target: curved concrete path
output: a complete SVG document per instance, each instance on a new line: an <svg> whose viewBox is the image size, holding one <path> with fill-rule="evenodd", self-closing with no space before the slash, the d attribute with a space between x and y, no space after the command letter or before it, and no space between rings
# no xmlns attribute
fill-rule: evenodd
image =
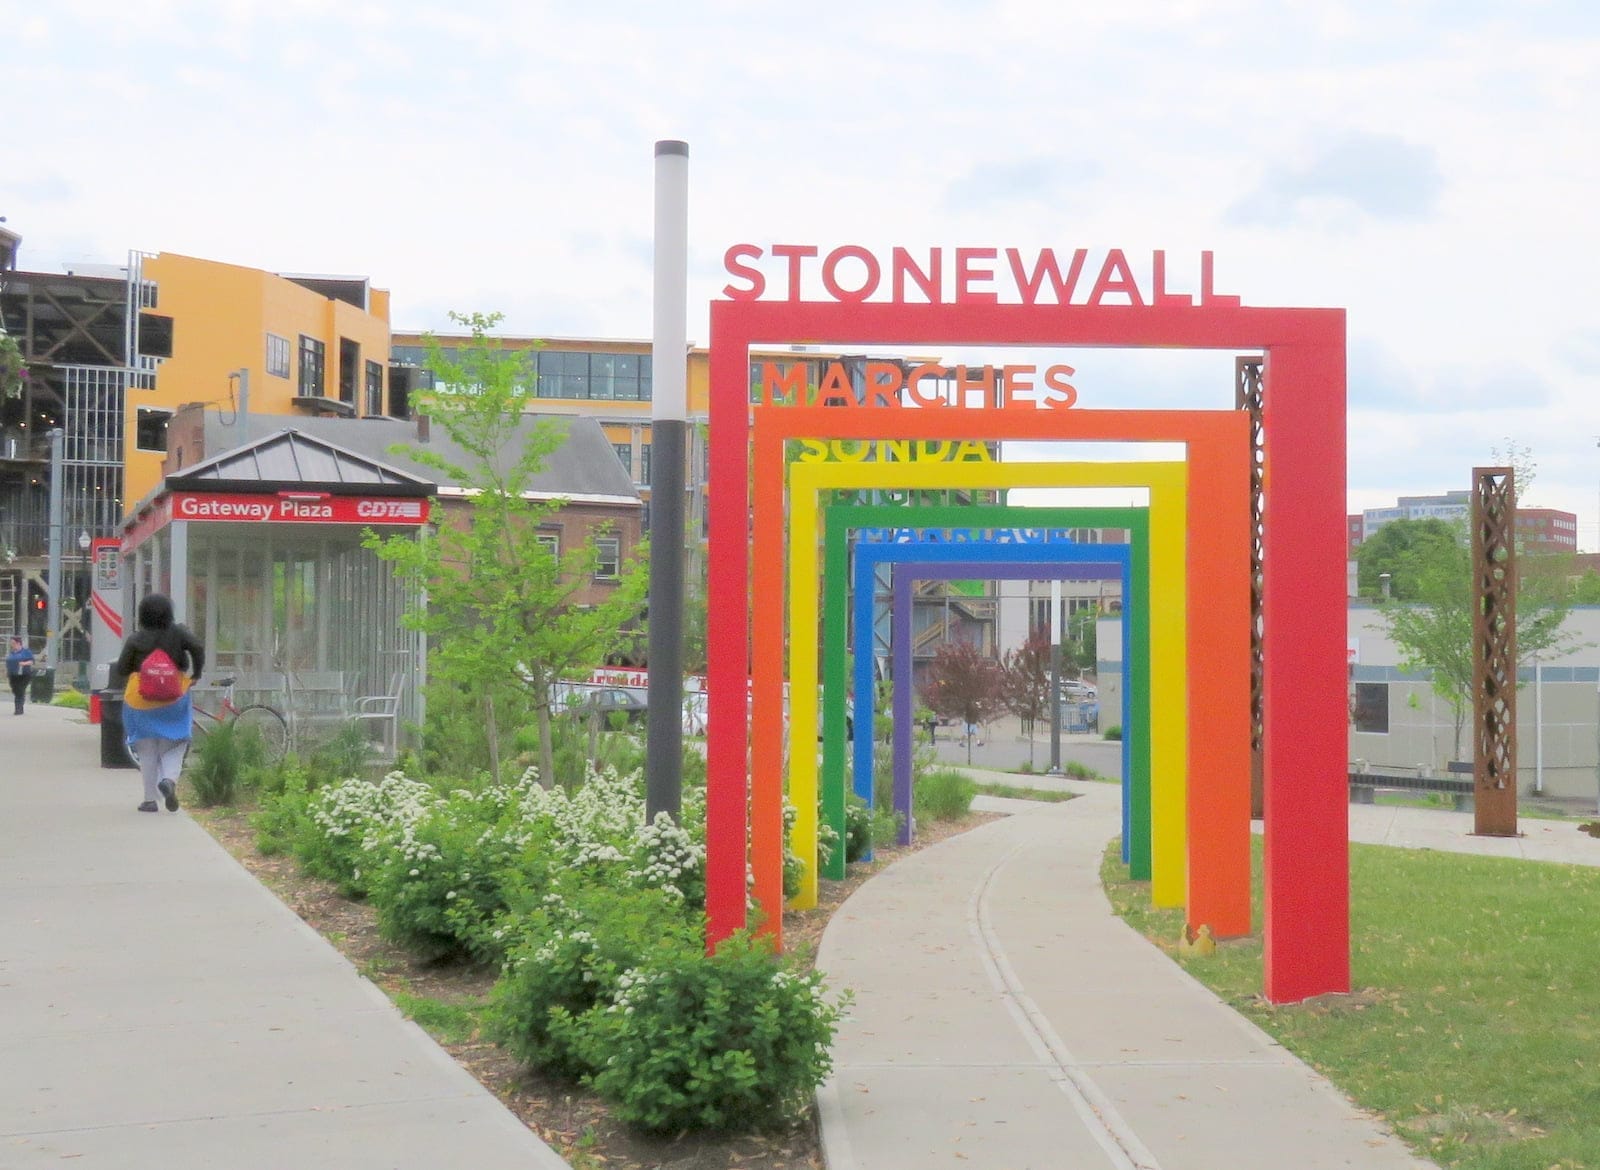
<svg viewBox="0 0 1600 1170"><path fill-rule="evenodd" d="M129 1170L225 1167L229 1170L426 1170L454 1166L556 1170L567 1165L331 948L184 814L140 814L138 774L98 768L98 728L84 727L82 713L30 706L25 716L0 715L0 1101L0 1167Z"/></svg>
<svg viewBox="0 0 1600 1170"><path fill-rule="evenodd" d="M829 1170L1025 1170L1323 1170L1335 1167L1406 1170L1429 1167L1315 1073L1208 991L1111 913L1097 876L1104 844L1120 830L1120 794L1116 785L1051 781L1082 795L1068 803L995 802L1015 814L906 857L861 887L831 920L818 959L833 986L852 988L855 1000L836 1044L836 1074L818 1095Z"/></svg>

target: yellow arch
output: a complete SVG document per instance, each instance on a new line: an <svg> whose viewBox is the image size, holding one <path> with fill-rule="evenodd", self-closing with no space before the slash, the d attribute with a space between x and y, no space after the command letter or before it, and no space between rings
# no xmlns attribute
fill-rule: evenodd
<svg viewBox="0 0 1600 1170"><path fill-rule="evenodd" d="M966 463L923 465L912 463L798 463L790 466L789 658L790 712L789 793L797 811L792 847L807 864L801 890L791 904L800 909L817 904L816 866L818 771L815 751L795 750L810 738L794 731L817 726L819 606L819 492L838 489L979 489L1033 487L1148 488L1150 492L1151 838L1152 900L1157 907L1183 906L1186 886L1187 659L1186 584L1187 464L1180 462L1082 462L1074 463Z"/></svg>

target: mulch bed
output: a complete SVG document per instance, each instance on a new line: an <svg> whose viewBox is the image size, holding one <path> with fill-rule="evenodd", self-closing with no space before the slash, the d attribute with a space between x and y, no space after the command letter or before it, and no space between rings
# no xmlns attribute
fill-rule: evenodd
<svg viewBox="0 0 1600 1170"><path fill-rule="evenodd" d="M664 1139L641 1135L610 1119L606 1104L583 1087L526 1071L489 1040L474 1036L460 1043L438 1038L442 1047L577 1170L820 1170L824 1166L814 1117L808 1116L788 1131L737 1135L690 1133ZM342 896L332 884L304 875L291 857L259 855L247 812L231 809L193 809L193 816L256 878L338 949L367 977L392 996L397 992L470 1006L484 1002L495 980L495 972L476 967L420 964L380 936L372 907ZM936 822L922 830L914 846L880 849L872 863L852 865L846 881L821 881L817 909L783 915L787 950L810 964L831 914L866 880L904 855L995 819L995 814L973 813L958 822Z"/></svg>

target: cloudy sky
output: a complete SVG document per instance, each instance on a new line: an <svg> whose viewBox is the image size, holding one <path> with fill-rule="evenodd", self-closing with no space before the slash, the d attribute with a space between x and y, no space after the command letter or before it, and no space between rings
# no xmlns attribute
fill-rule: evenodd
<svg viewBox="0 0 1600 1170"><path fill-rule="evenodd" d="M23 268L124 260L129 249L175 251L280 271L364 274L393 291L397 328L444 327L448 309L503 311L507 330L538 335L649 336L653 141L671 136L691 143L691 339L705 340L705 305L726 282L721 256L731 242L927 247L1126 248L1131 258L1165 247L1180 272L1202 248L1216 252L1216 286L1255 305L1343 306L1350 312L1350 506L1469 486L1471 469L1511 441L1531 449L1539 474L1524 502L1576 510L1584 548L1600 546L1600 132L1600 8L1590 0L1384 0L1291 4L1275 0L861 0L784 6L711 0L652 3L179 0L0 0L7 49L0 90L0 212L23 237ZM1231 357L1066 351L1083 406L1231 406Z"/></svg>

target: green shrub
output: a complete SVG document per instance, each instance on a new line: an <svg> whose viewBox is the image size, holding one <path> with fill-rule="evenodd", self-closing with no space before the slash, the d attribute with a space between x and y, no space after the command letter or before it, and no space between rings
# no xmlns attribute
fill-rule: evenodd
<svg viewBox="0 0 1600 1170"><path fill-rule="evenodd" d="M570 891L549 890L530 910L515 917L516 933L503 972L493 991L488 1021L489 1033L523 1064L565 1076L576 1076L599 1067L574 1049L571 1029L556 1029L555 1020L581 1015L613 996L621 974L663 951L697 952L703 947L702 920L662 891L575 885Z"/></svg>
<svg viewBox="0 0 1600 1170"><path fill-rule="evenodd" d="M653 960L619 975L616 997L577 1016L564 1010L553 1013L555 1033L572 1038L572 1047L594 1071L586 1078L624 1123L656 1133L692 1129L744 1129L764 1127L800 1116L833 1066L830 1049L843 1005L829 1001L818 973L794 974L775 958L766 942L742 935L726 939L711 957L697 950L659 953Z"/></svg>
<svg viewBox="0 0 1600 1170"><path fill-rule="evenodd" d="M946 768L929 772L914 788L913 809L919 818L938 820L957 820L967 815L976 791L976 783L959 770Z"/></svg>
<svg viewBox="0 0 1600 1170"><path fill-rule="evenodd" d="M89 706L89 697L70 686L56 692L51 701L52 706L78 710L87 710Z"/></svg>
<svg viewBox="0 0 1600 1170"><path fill-rule="evenodd" d="M1120 741L1122 738L1122 727L1119 725L1111 725L1106 728L1103 733L1103 739L1110 741Z"/></svg>
<svg viewBox="0 0 1600 1170"><path fill-rule="evenodd" d="M873 834L872 830L873 814L860 797L853 792L847 794L846 807L846 864L857 862L870 853L873 845Z"/></svg>
<svg viewBox="0 0 1600 1170"><path fill-rule="evenodd" d="M854 863L866 857L873 849L895 844L902 819L900 814L887 807L869 808L854 792L847 794L846 815L846 863Z"/></svg>
<svg viewBox="0 0 1600 1170"><path fill-rule="evenodd" d="M193 747L186 774L196 804L201 807L232 806L245 784L246 773L261 766L266 756L265 745L258 732L231 721L216 728L197 740Z"/></svg>
<svg viewBox="0 0 1600 1170"><path fill-rule="evenodd" d="M256 832L256 847L263 856L273 856L290 852L301 835L309 831L310 803L311 795L305 768L291 756L276 766L259 771L260 807L250 820Z"/></svg>
<svg viewBox="0 0 1600 1170"><path fill-rule="evenodd" d="M381 839L382 860L374 866L367 887L383 935L426 963L467 956L488 964L504 958L491 924L506 910L506 878L515 871L532 884L542 885L548 862L548 851L527 849L534 835L517 808L522 794L516 787L492 786L479 793L459 789L429 807L419 818L401 823L391 836Z"/></svg>

